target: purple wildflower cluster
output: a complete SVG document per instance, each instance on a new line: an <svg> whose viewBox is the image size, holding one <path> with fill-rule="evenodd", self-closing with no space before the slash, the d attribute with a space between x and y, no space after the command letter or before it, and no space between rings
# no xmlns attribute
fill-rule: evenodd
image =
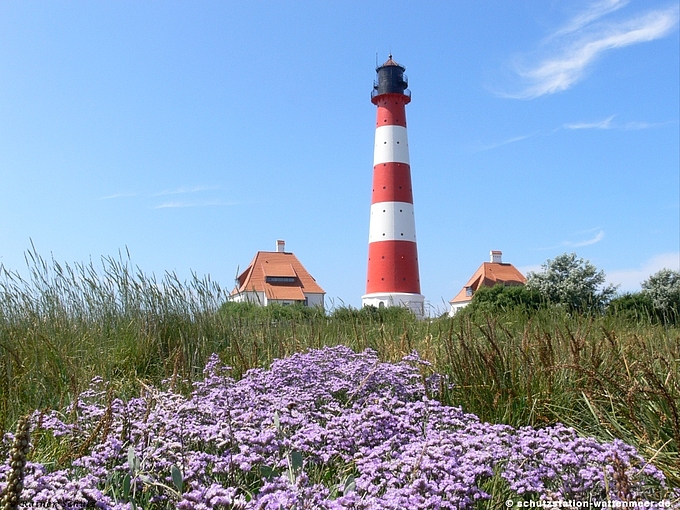
<svg viewBox="0 0 680 510"><path fill-rule="evenodd" d="M66 453L68 468L56 470L49 464L27 462L22 499L34 504L63 508L131 509L138 507L193 509L465 509L490 498L488 486L500 486L516 499L581 500L647 496L665 483L662 472L644 461L633 448L619 441L607 443L580 437L571 429L557 425L538 430L483 423L475 416L429 398L421 372L423 362L414 353L399 363L381 363L373 351L358 353L342 346L298 354L273 362L269 370L253 369L236 382L214 354L208 362L203 377L188 398L171 390L169 381L163 389L147 388L141 396L127 401L115 399L100 378L62 414L55 412L33 414L33 436ZM628 494L617 494L614 482L617 473L630 483ZM9 466L0 466L0 492L6 486ZM7 454L13 436L6 433L0 453Z"/></svg>

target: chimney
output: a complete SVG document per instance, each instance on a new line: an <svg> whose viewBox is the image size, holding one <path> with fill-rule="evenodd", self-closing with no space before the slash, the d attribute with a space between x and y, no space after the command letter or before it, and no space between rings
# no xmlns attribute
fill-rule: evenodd
<svg viewBox="0 0 680 510"><path fill-rule="evenodd" d="M282 253L285 252L285 241L283 240L277 240L276 245L276 252Z"/></svg>
<svg viewBox="0 0 680 510"><path fill-rule="evenodd" d="M490 253L490 262L492 263L496 263L501 264L502 262L502 251L494 250L493 249Z"/></svg>

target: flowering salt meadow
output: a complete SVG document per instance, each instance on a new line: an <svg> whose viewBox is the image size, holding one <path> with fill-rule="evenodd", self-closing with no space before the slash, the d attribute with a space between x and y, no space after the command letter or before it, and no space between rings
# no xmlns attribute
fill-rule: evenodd
<svg viewBox="0 0 680 510"><path fill-rule="evenodd" d="M167 380L162 388L147 387L140 397L124 401L115 397L102 379L97 379L62 413L53 410L33 413L30 439L59 460L59 467L33 459L26 463L21 501L55 508L306 509L446 509L481 508L493 503L492 492L510 500L658 501L668 493L662 472L646 461L631 447L618 440L606 443L578 436L574 430L558 424L540 429L482 423L476 416L438 402L437 393L448 382L439 376L423 377L425 364L415 352L398 363L383 363L372 349L357 353L344 346L309 351L272 362L269 369L251 369L236 381L215 354L209 359L202 381L195 383L188 398L173 390L177 381ZM12 467L7 462L0 467L0 490L5 491ZM13 442L13 434L5 434L0 451L6 459Z"/></svg>

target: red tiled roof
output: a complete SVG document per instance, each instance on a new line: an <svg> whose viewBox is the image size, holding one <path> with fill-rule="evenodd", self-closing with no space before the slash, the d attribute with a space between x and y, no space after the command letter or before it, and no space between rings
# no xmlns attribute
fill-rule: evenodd
<svg viewBox="0 0 680 510"><path fill-rule="evenodd" d="M274 261L272 262L266 262L262 264L262 269L265 275L271 277L296 277L297 275L291 264L287 262L282 262Z"/></svg>
<svg viewBox="0 0 680 510"><path fill-rule="evenodd" d="M297 285L293 285L277 284L278 285L267 284L265 290L265 294L268 300L286 300L305 301L305 295L301 287Z"/></svg>
<svg viewBox="0 0 680 510"><path fill-rule="evenodd" d="M293 253L287 252L269 252L259 251L246 269L237 277L238 283L230 295L234 295L244 292L264 292L268 299L279 300L297 300L304 301L306 293L318 293L325 294L325 292L299 261ZM294 281L267 281L267 277L274 278L294 278Z"/></svg>
<svg viewBox="0 0 680 510"><path fill-rule="evenodd" d="M514 285L522 285L526 283L526 278L512 264L506 263L500 263L484 262L472 276L461 290L450 302L451 303L468 301L472 298L467 294L467 288L472 288L473 293L477 291L480 287L492 287L497 284Z"/></svg>

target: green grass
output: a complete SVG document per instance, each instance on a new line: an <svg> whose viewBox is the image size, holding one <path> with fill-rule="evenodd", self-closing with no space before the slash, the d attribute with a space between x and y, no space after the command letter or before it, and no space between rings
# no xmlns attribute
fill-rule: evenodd
<svg viewBox="0 0 680 510"><path fill-rule="evenodd" d="M541 426L559 421L575 428L581 433L607 440L619 438L635 446L665 472L671 485L680 488L680 329L626 316L576 316L558 308L543 308L535 312L514 311L461 313L452 319L447 317L419 321L402 309L371 310L340 307L331 312L295 307L259 307L242 304L224 304L225 294L214 282L196 277L184 283L171 273L159 278L146 275L121 257L103 259L100 269L90 263L70 266L44 260L32 251L27 254L29 277L25 279L0 267L0 430L10 430L20 416L37 408L64 408L97 374L114 383L118 396L136 396L142 384L156 384L165 379L173 379L178 387L189 390L190 382L199 379L209 354L217 352L237 377L250 368L266 366L274 359L311 348L342 344L357 350L373 348L384 361L395 361L414 349L433 364L424 377L435 371L447 376L452 385L442 384L439 392L444 402L478 415L482 420L516 426Z"/></svg>

